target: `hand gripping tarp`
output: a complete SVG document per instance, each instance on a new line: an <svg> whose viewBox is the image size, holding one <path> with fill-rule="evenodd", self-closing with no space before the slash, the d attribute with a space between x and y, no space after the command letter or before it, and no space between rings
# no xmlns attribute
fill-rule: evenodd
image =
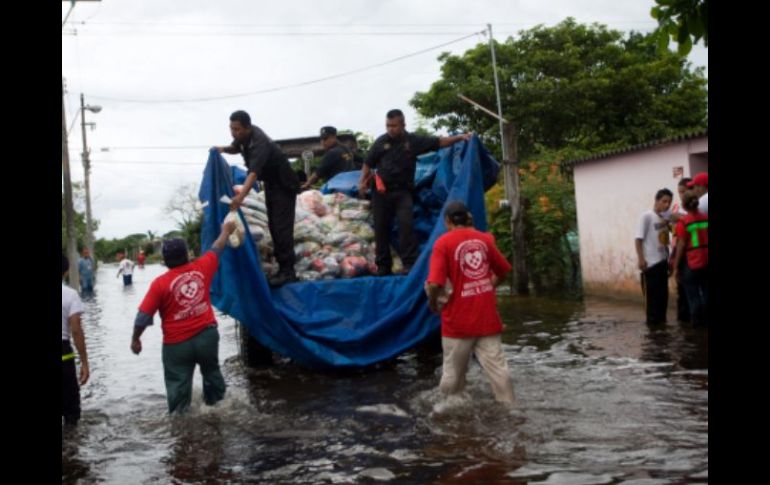
<svg viewBox="0 0 770 485"><path fill-rule="evenodd" d="M278 288L270 288L261 267L258 249L249 237L238 249L227 247L221 256L219 269L211 286L211 301L216 308L240 321L259 342L276 352L308 367L323 368L362 367L392 358L415 346L440 328L440 318L429 311L423 286L428 274L430 254L435 240L446 231L442 215L447 200L463 200L471 210L476 228L486 230L484 190L494 184L500 166L474 136L469 142L461 142L437 152L431 186L442 207L433 214L432 230L409 276L369 277L291 283ZM241 178L216 150L211 150L198 196L205 204L201 246L208 249L219 234L221 223L230 208L219 200L224 195L233 197L233 178Z"/></svg>

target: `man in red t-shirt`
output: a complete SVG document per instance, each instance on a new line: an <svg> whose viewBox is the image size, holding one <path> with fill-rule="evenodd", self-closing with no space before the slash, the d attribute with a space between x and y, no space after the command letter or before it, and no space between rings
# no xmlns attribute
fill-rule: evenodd
<svg viewBox="0 0 770 485"><path fill-rule="evenodd" d="M677 245L673 277L678 278L681 271L690 310L690 320L694 326L708 327L709 314L708 309L708 215L699 211L699 197L695 191L687 191L683 198L683 206L687 211L687 215L680 219L676 227L677 239Z"/></svg>
<svg viewBox="0 0 770 485"><path fill-rule="evenodd" d="M473 352L489 378L496 400L511 403L515 401L512 383L501 345L502 321L498 312L495 288L512 267L496 246L494 238L491 234L481 232L472 227L472 217L466 205L458 200L448 203L444 212L448 232L437 239L432 251L429 274L425 286L430 310L441 315L442 326L443 370L439 388L445 395L463 391L470 354ZM439 298L448 279L451 283L452 291L444 308L440 309Z"/></svg>
<svg viewBox="0 0 770 485"><path fill-rule="evenodd" d="M140 306L135 320L131 346L131 350L138 355L142 349L140 338L146 327L153 324L153 315L159 310L162 322L163 342L162 357L169 412L183 412L189 407L192 395L192 384L195 366L199 365L203 380L203 397L206 405L212 405L224 398L226 386L219 367L218 356L219 335L216 321L210 301L210 286L217 269L219 257L224 248L227 238L236 228L234 221L229 221L222 225L222 230L209 251L196 260L189 262L186 243L181 239L164 240L162 251L164 262L169 270L154 280Z"/></svg>

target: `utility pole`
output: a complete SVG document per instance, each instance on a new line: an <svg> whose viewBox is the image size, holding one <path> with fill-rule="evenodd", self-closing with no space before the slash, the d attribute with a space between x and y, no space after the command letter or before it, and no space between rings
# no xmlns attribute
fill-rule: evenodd
<svg viewBox="0 0 770 485"><path fill-rule="evenodd" d="M493 68L493 73L495 85L495 89L498 111L497 116L499 123L499 127L501 139L502 160L508 160L508 156L506 143L503 142L504 138L504 123L505 121L502 114L502 109L500 91L496 62L496 56L494 46L494 42L491 24L488 24L489 39ZM508 188L510 187L506 177L506 182L505 186L506 190L506 197L509 198ZM507 170L504 175L508 177Z"/></svg>
<svg viewBox="0 0 770 485"><path fill-rule="evenodd" d="M523 214L520 208L520 198L517 151L517 136L515 126L505 120L502 115L502 107L493 36L491 24L488 24L489 41L492 59L496 98L497 102L499 127L501 138L501 147L504 169L504 185L506 198L511 211L510 226L512 241L514 270L512 274L511 289L512 294L515 287L519 294L528 294L529 277L526 266L523 227Z"/></svg>
<svg viewBox="0 0 770 485"><path fill-rule="evenodd" d="M82 142L83 146L82 159L84 170L86 205L86 245L95 264L97 259L94 252L94 246L92 219L90 189L90 164L89 155L90 151L87 145L86 132L86 126L90 125L93 129L94 123L86 123L85 116L85 111L88 110L97 113L102 110L100 106L86 106L84 102L84 96L81 92L80 99L81 122L82 134Z"/></svg>
<svg viewBox="0 0 770 485"><path fill-rule="evenodd" d="M100 0L62 0L62 2L67 3L65 2L69 1L71 5L63 21L62 22L62 28L63 28L67 21L74 8L77 1L102 1Z"/></svg>
<svg viewBox="0 0 770 485"><path fill-rule="evenodd" d="M511 155L511 160L504 160L507 178L510 183L510 189L506 190L509 194L508 199L511 212L510 219L513 250L513 262L514 266L512 288L515 287L518 294L529 294L529 277L526 262L526 250L524 239L523 211L521 209L519 166L517 155L517 141L516 128L514 124L510 123L504 127L503 145L507 146L507 153Z"/></svg>
<svg viewBox="0 0 770 485"><path fill-rule="evenodd" d="M66 124L65 107L65 80L62 76L62 165L64 192L64 198L67 240L67 248L68 258L70 262L69 281L71 287L77 291L80 289L79 278L79 257L77 251L77 241L74 223L74 213L70 170L67 138L68 132ZM62 22L62 30L74 8L77 1L102 1L100 0L69 0L70 6L65 17ZM68 0L62 0L64 3Z"/></svg>
<svg viewBox="0 0 770 485"><path fill-rule="evenodd" d="M491 116L500 120L504 125L502 141L506 153L512 154L513 160L503 159L504 186L506 198L506 206L511 210L510 223L510 228L512 240L512 251L513 269L510 289L511 295L515 289L520 294L529 294L529 279L525 256L523 213L521 209L517 153L517 142L515 125L462 94L458 94L459 98L483 111Z"/></svg>
<svg viewBox="0 0 770 485"><path fill-rule="evenodd" d="M77 291L80 291L78 264L79 260L77 250L77 241L74 222L74 214L72 189L68 149L67 136L67 130L65 110L65 87L64 78L62 78L62 165L64 192L65 215L67 239L67 253L70 264L69 277L70 286Z"/></svg>

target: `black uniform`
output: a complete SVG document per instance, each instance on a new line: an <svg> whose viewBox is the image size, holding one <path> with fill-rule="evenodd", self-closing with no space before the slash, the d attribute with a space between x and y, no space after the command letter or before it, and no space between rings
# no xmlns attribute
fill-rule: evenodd
<svg viewBox="0 0 770 485"><path fill-rule="evenodd" d="M372 146L364 163L376 171L386 186L386 194L381 194L377 192L373 182L372 208L374 217L376 250L376 262L379 274L387 274L391 273L392 259L390 253L390 232L394 215L398 218L399 254L406 270L412 267L418 256L418 244L413 231L412 195L417 157L422 154L439 149L439 137L424 137L405 132L401 138L395 140L386 134L379 137Z"/></svg>
<svg viewBox="0 0 770 485"><path fill-rule="evenodd" d="M354 162L353 164L354 155L348 147L342 144L338 143L326 152L317 171L318 177L327 181L339 173L354 170Z"/></svg>
<svg viewBox="0 0 770 485"><path fill-rule="evenodd" d="M287 158L278 145L274 142L257 126L251 125L252 135L246 144L239 143L236 139L232 144L242 155L249 172L257 173L257 180L264 181L265 199L268 217L268 225L274 244L274 253L279 264L281 272L294 275L294 264L295 260L293 230L295 215L296 198L299 188L299 181L296 173L292 170Z"/></svg>

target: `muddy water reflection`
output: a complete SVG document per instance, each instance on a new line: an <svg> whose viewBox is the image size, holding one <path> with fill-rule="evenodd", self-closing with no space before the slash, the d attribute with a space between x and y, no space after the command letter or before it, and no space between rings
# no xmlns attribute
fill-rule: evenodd
<svg viewBox="0 0 770 485"><path fill-rule="evenodd" d="M63 481L85 483L403 483L634 483L671 483L708 480L708 382L707 333L672 324L649 330L638 305L593 299L583 301L548 298L501 298L501 312L506 322L505 346L519 403L512 411L495 403L481 369L474 363L470 371L468 395L445 401L437 393L441 356L427 351L409 353L372 369L342 373L320 373L303 369L283 360L270 369L245 369L238 360L237 329L231 318L220 318L221 358L229 388L226 400L213 408L202 406L200 376L196 376L193 407L188 416L167 417L160 354L160 326L145 331L143 355L136 357L128 349L134 313L151 280L164 268L150 265L135 274L134 288L126 290L114 276L118 268L101 265L94 300L88 303L84 326L92 362L92 381L83 389L84 415L79 429L62 437Z"/></svg>

